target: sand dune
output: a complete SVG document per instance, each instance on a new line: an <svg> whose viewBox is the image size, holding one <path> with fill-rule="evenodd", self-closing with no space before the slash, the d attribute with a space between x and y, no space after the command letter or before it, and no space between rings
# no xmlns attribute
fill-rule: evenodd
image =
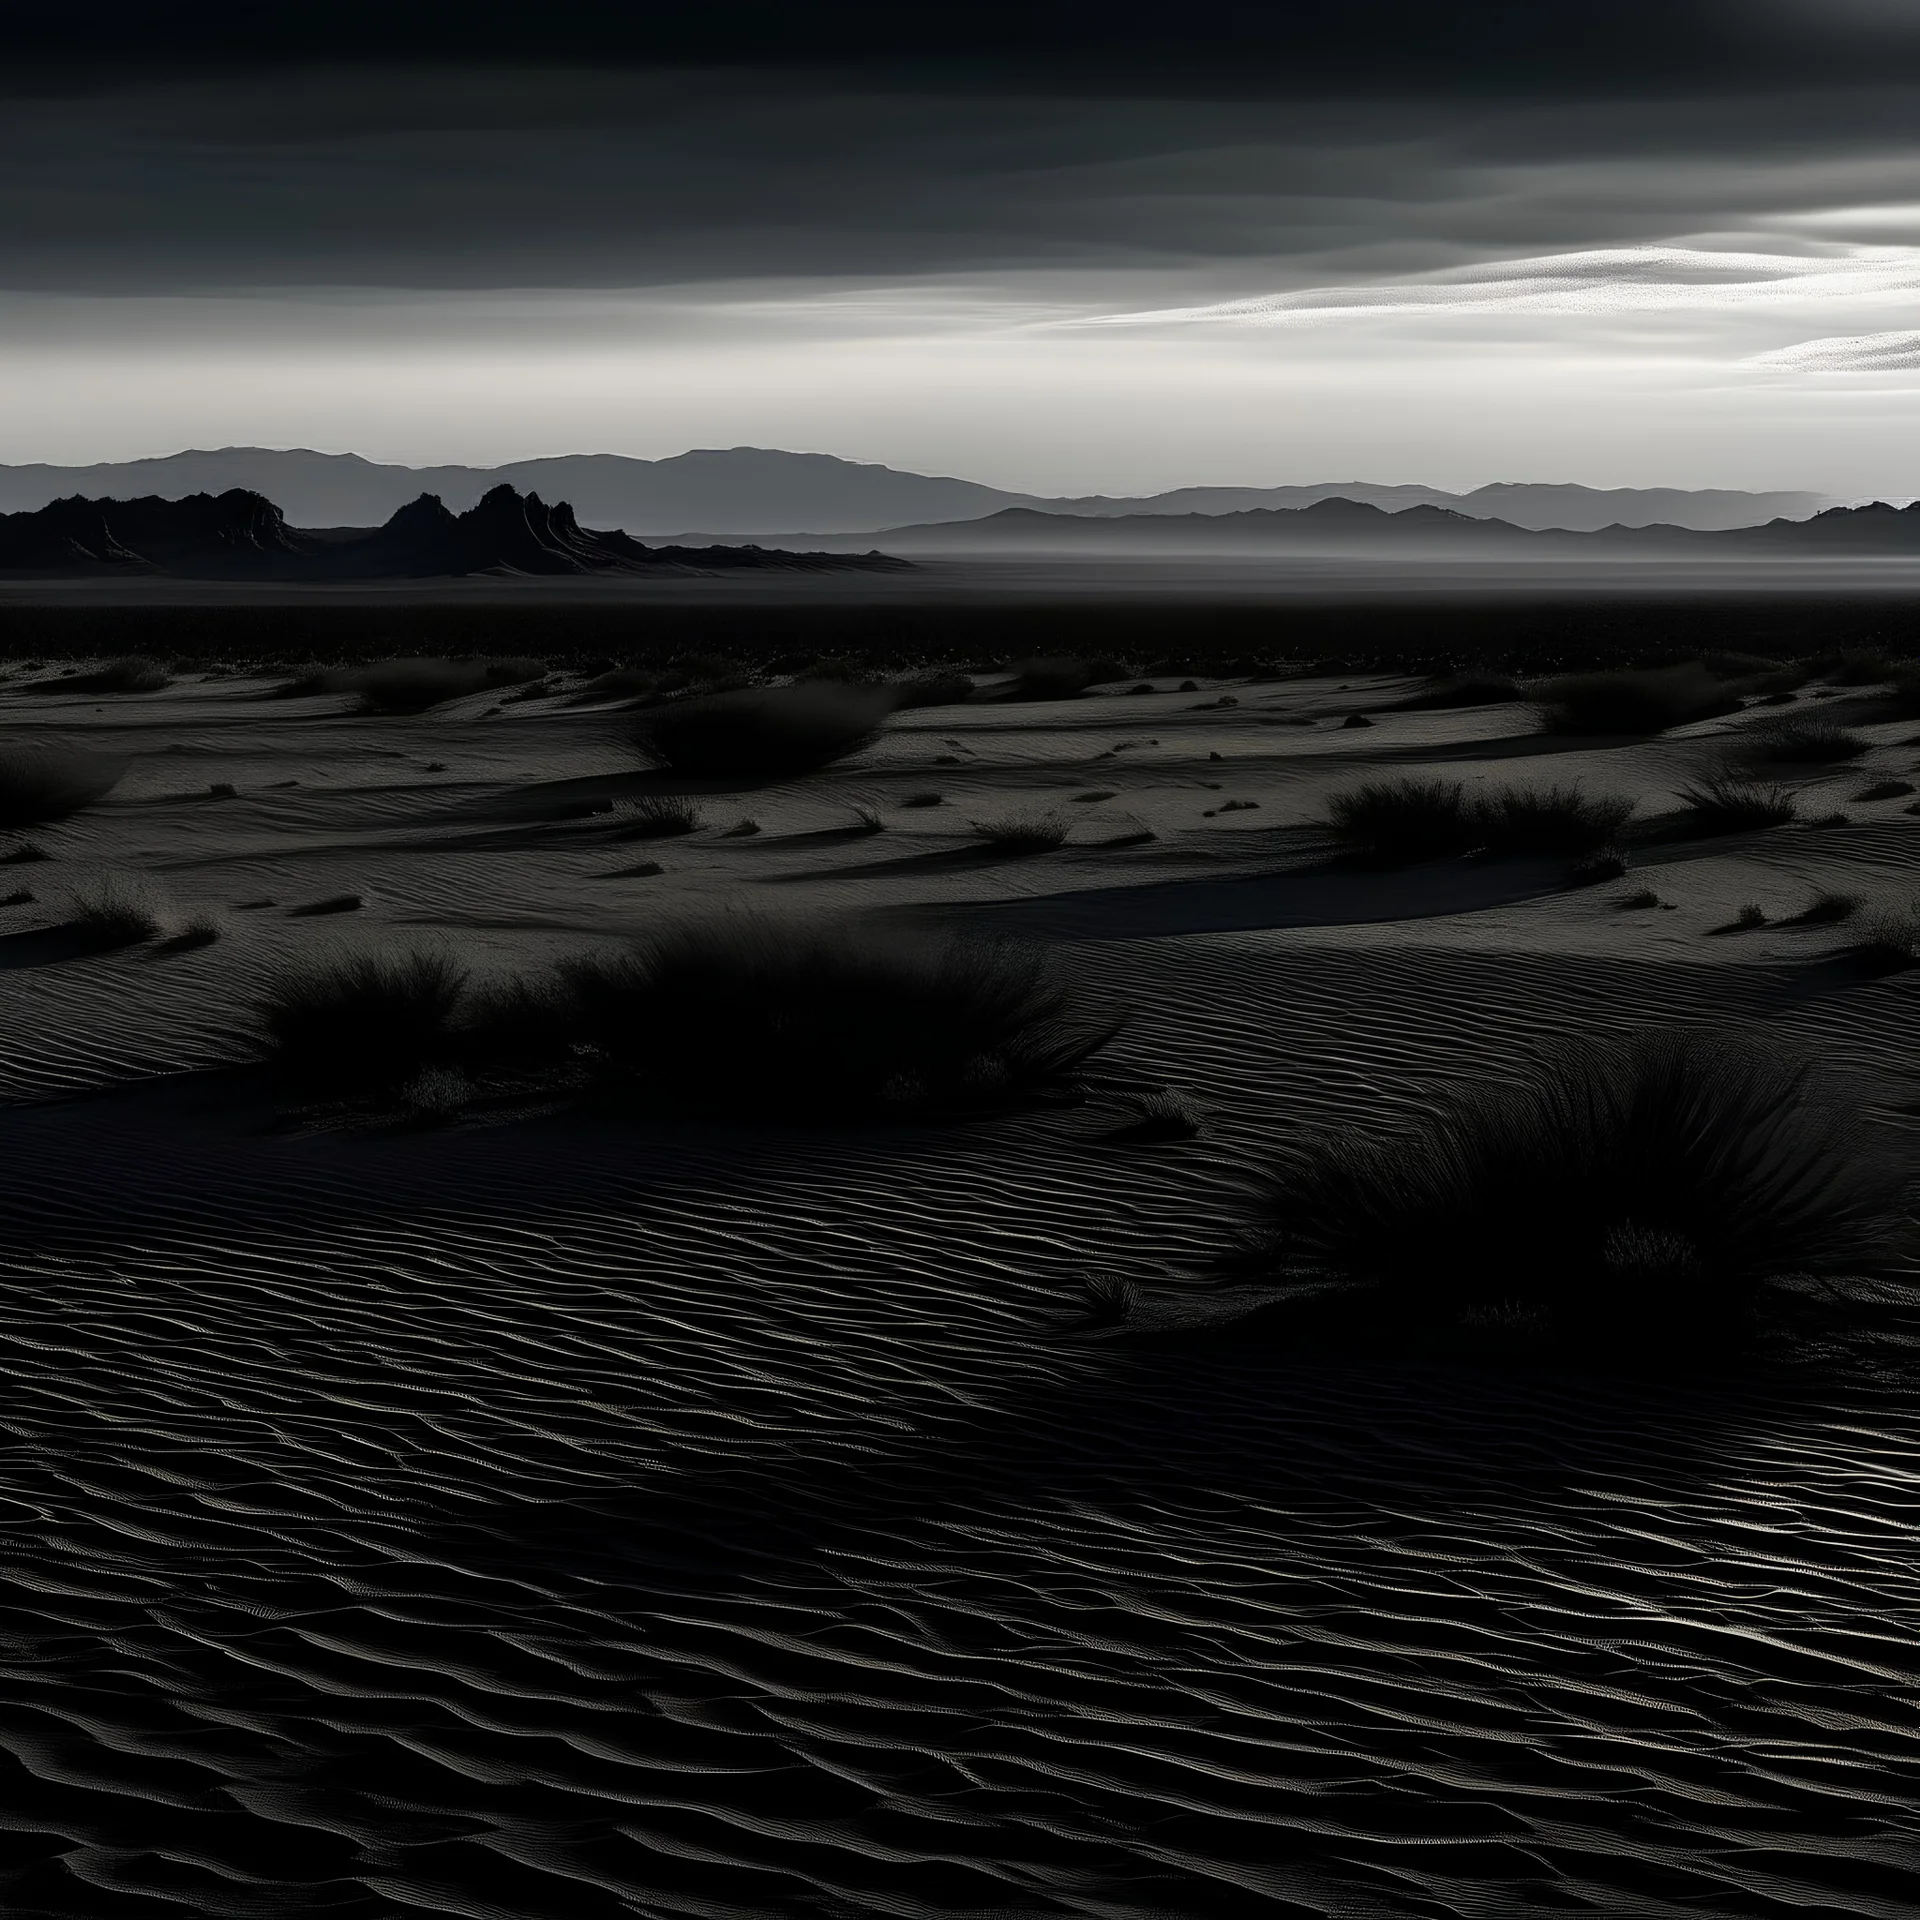
<svg viewBox="0 0 1920 1920"><path fill-rule="evenodd" d="M1908 901L1920 819L1853 793L1913 765L1912 724L1877 720L1868 695L1822 700L1874 743L1851 767L1791 770L1807 811L1847 823L1645 847L1624 882L1569 888L1563 862L1450 862L1397 875L1328 872L1320 814L1336 786L1382 770L1615 788L1652 813L1726 750L1724 720L1637 745L1547 739L1516 708L1391 712L1408 683L1299 680L911 711L841 768L752 789L640 770L612 706L477 695L416 718L357 716L341 696L269 699L270 682L189 677L157 695L0 695L0 740L58 737L131 755L131 772L99 806L26 835L49 859L0 867L0 942L6 1644L0 1654L0 1904L15 1915L691 1916L1819 1914L1895 1918L1913 1911L1919 1793L1914 1316L1890 1293L1820 1362L1653 1381L1297 1352L1270 1320L1218 1342L1078 1334L1090 1273L1164 1290L1227 1247L1249 1182L1276 1137L1334 1123L1391 1126L1564 1035L1711 1019L1817 1051L1889 1139L1910 1140L1920 1102L1912 973L1873 978L1846 960L1850 927L1785 924L1821 886ZM1089 988L1135 1009L1085 1104L934 1128L832 1131L616 1125L565 1111L428 1132L285 1123L245 1062L244 1004L273 961L377 937L444 941L501 970L742 903L1014 930L1060 944ZM69 888L100 871L144 875L175 917L219 915L213 944L76 955L57 943ZM1111 1142L1125 1093L1167 1084L1203 1112L1200 1138L1147 1148ZM1012 859L980 847L967 823L1051 810L1072 826L1059 851ZM690 789L706 825L675 840L621 839L635 798ZM1771 924L1716 933L1749 900ZM1643 884L1671 910L1620 907Z"/></svg>

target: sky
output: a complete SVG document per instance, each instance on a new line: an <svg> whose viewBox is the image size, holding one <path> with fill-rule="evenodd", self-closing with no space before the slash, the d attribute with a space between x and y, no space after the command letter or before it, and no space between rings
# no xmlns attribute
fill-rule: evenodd
<svg viewBox="0 0 1920 1920"><path fill-rule="evenodd" d="M747 444L821 451L1051 494L1347 479L1812 488L1848 497L1913 497L1920 418L1920 6L1905 0L1456 0L1456 4L1083 4L612 6L337 4L319 10L106 0L12 25L0 87L0 461L81 463L225 444L305 445L418 464Z"/></svg>

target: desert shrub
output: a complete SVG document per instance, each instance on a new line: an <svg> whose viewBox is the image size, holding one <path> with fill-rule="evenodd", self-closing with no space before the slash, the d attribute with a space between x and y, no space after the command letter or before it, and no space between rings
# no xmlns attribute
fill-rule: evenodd
<svg viewBox="0 0 1920 1920"><path fill-rule="evenodd" d="M1767 924L1767 917L1764 908L1756 902L1742 904L1731 921L1720 932L1757 930Z"/></svg>
<svg viewBox="0 0 1920 1920"><path fill-rule="evenodd" d="M1902 779L1889 778L1873 782L1853 795L1852 800L1857 803L1879 801L1910 796L1916 791L1913 783Z"/></svg>
<svg viewBox="0 0 1920 1920"><path fill-rule="evenodd" d="M682 836L699 830L703 823L703 815L698 807L687 801L663 797L646 797L637 801L622 817L616 836L623 840L646 839Z"/></svg>
<svg viewBox="0 0 1920 1920"><path fill-rule="evenodd" d="M1609 846L1635 809L1631 798L1611 794L1588 795L1577 784L1536 788L1504 785L1470 790L1465 804L1466 824L1472 842L1500 855L1587 855Z"/></svg>
<svg viewBox="0 0 1920 1920"><path fill-rule="evenodd" d="M1022 700L1037 700L1069 697L1080 694L1090 687L1122 678L1125 672L1123 664L1104 658L1088 660L1063 657L1027 659L1016 668L1014 680L1006 697Z"/></svg>
<svg viewBox="0 0 1920 1920"><path fill-rule="evenodd" d="M1041 951L1002 943L881 933L844 925L772 924L740 915L668 930L620 953L575 959L562 970L579 1034L643 1089L670 1106L733 1115L758 1113L798 1120L995 1103L1061 1086L1110 1037L1117 1024L1084 1007L1065 974Z"/></svg>
<svg viewBox="0 0 1920 1920"><path fill-rule="evenodd" d="M1614 903L1620 910L1643 910L1656 909L1662 905L1660 897L1653 889L1643 887L1621 897Z"/></svg>
<svg viewBox="0 0 1920 1920"><path fill-rule="evenodd" d="M1778 785L1742 780L1724 772L1715 772L1676 793L1686 810L1682 824L1687 831L1700 834L1726 834L1764 829L1788 824L1798 817L1796 800L1789 791Z"/></svg>
<svg viewBox="0 0 1920 1920"><path fill-rule="evenodd" d="M1881 1257L1899 1194L1894 1180L1848 1122L1813 1091L1807 1069L1779 1052L1708 1034L1667 1033L1556 1048L1515 1083L1482 1085L1455 1096L1399 1138L1313 1135L1283 1157L1267 1181L1247 1250L1254 1263L1288 1276L1375 1286L1403 1310L1447 1315L1514 1302L1549 1313L1563 1332L1636 1346L1724 1334L1769 1277L1856 1273Z"/></svg>
<svg viewBox="0 0 1920 1920"><path fill-rule="evenodd" d="M1795 764L1833 764L1858 758L1869 750L1872 743L1862 735L1822 716L1805 715L1771 720L1744 729L1742 745L1747 755L1756 761Z"/></svg>
<svg viewBox="0 0 1920 1920"><path fill-rule="evenodd" d="M1824 889L1793 919L1795 924L1822 925L1842 922L1853 916L1862 904L1861 896L1838 890Z"/></svg>
<svg viewBox="0 0 1920 1920"><path fill-rule="evenodd" d="M862 806L853 808L853 830L864 835L878 834L886 830L887 823L876 809Z"/></svg>
<svg viewBox="0 0 1920 1920"><path fill-rule="evenodd" d="M897 708L906 710L959 704L969 699L977 689L974 681L968 674L924 674L898 683L893 688Z"/></svg>
<svg viewBox="0 0 1920 1920"><path fill-rule="evenodd" d="M1628 870L1626 859L1616 849L1604 848L1583 858L1571 868L1568 876L1571 883L1577 886L1588 886L1609 883L1624 876Z"/></svg>
<svg viewBox="0 0 1920 1920"><path fill-rule="evenodd" d="M109 876L85 883L73 891L63 930L78 943L101 952L143 943L159 936L164 924L159 904L153 892L140 881L119 876Z"/></svg>
<svg viewBox="0 0 1920 1920"><path fill-rule="evenodd" d="M1536 702L1543 725L1551 732L1569 735L1650 735L1680 725L1736 711L1740 703L1737 693L1698 663L1676 667L1576 674L1549 681L1537 691Z"/></svg>
<svg viewBox="0 0 1920 1920"><path fill-rule="evenodd" d="M1404 864L1464 850L1474 842L1464 789L1460 783L1434 779L1399 778L1371 781L1335 793L1328 801L1328 825L1342 850L1359 858L1389 864Z"/></svg>
<svg viewBox="0 0 1920 1920"><path fill-rule="evenodd" d="M115 758L63 745L8 745L0 746L0 828L16 828L62 820L104 796L124 776L125 762Z"/></svg>
<svg viewBox="0 0 1920 1920"><path fill-rule="evenodd" d="M340 1085L382 1085L402 1081L451 1054L454 1023L467 983L467 970L444 951L428 949L406 953L367 951L326 956L283 968L269 978L255 1008L255 1034L264 1053L280 1070L297 1079Z"/></svg>
<svg viewBox="0 0 1920 1920"><path fill-rule="evenodd" d="M1524 698L1521 687L1509 676L1489 670L1431 676L1423 687L1394 704L1404 710L1441 710L1513 702Z"/></svg>
<svg viewBox="0 0 1920 1920"><path fill-rule="evenodd" d="M1068 838L1067 825L1055 815L1014 816L998 821L969 823L974 836L1001 853L1030 854L1058 849Z"/></svg>
<svg viewBox="0 0 1920 1920"><path fill-rule="evenodd" d="M856 753L877 735L895 704L890 689L809 682L783 688L754 689L688 699L648 712L635 733L636 744L653 759L680 773L701 776L778 778L812 771Z"/></svg>
<svg viewBox="0 0 1920 1920"><path fill-rule="evenodd" d="M344 689L357 695L361 711L372 714L414 714L482 690L492 684L482 663L427 659L396 659L353 670L340 678Z"/></svg>

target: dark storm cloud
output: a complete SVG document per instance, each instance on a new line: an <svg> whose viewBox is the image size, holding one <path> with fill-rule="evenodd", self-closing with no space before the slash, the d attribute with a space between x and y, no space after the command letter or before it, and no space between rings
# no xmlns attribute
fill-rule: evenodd
<svg viewBox="0 0 1920 1920"><path fill-rule="evenodd" d="M1499 255L1717 233L1907 188L1916 94L1903 81L1920 43L1873 1L1617 4L1356 5L839 7L381 7L348 5L240 11L178 5L43 12L16 35L0 120L0 287L101 292L312 284L410 287L643 286L707 280L1190 270L1230 294L1242 269L1289 276L1427 270Z"/></svg>

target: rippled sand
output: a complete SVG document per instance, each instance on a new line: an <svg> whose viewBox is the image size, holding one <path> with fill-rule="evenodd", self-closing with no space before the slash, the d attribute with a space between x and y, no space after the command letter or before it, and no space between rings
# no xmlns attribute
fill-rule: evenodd
<svg viewBox="0 0 1920 1920"><path fill-rule="evenodd" d="M1869 761L1804 783L1849 823L1647 852L1627 882L1570 892L1556 862L1450 866L1384 879L1314 870L1325 793L1364 770L1572 780L1660 797L1717 759L1716 722L1640 747L1547 741L1514 709L1381 713L1399 684L1298 681L1016 706L993 702L906 715L850 766L792 786L705 795L701 834L635 846L576 803L651 792L607 710L482 696L419 719L356 718L339 699L267 700L263 682L189 680L152 697L0 697L0 737L55 733L137 756L106 804L31 837L54 858L0 872L39 899L0 910L0 1430L0 1908L10 1915L992 1916L1910 1915L1920 1903L1920 1417L1900 1312L1824 1364L1652 1382L1296 1354L1269 1324L1214 1342L1076 1337L1087 1275L1165 1284L1222 1249L1265 1149L1299 1127L1392 1124L1462 1077L1517 1072L1529 1048L1563 1032L1724 1019L1816 1049L1880 1125L1912 1139L1919 975L1869 979L1840 959L1847 926L1714 934L1748 900L1783 918L1824 885L1910 899L1920 818L1848 795L1915 762L1911 725L1873 725ZM566 953L663 916L738 904L950 919L1068 943L1084 979L1135 1010L1088 1105L955 1128L836 1134L615 1128L563 1114L431 1133L284 1130L239 1060L244 999L271 959L381 935L455 940L484 966ZM226 927L212 947L71 957L52 933L76 877L133 870ZM1204 1109L1201 1139L1146 1148L1109 1142L1122 1091L1170 1084ZM1074 823L1068 847L1019 861L981 853L965 823L1053 807ZM359 912L307 919L291 909L348 891ZM1641 884L1673 910L1620 911Z"/></svg>

